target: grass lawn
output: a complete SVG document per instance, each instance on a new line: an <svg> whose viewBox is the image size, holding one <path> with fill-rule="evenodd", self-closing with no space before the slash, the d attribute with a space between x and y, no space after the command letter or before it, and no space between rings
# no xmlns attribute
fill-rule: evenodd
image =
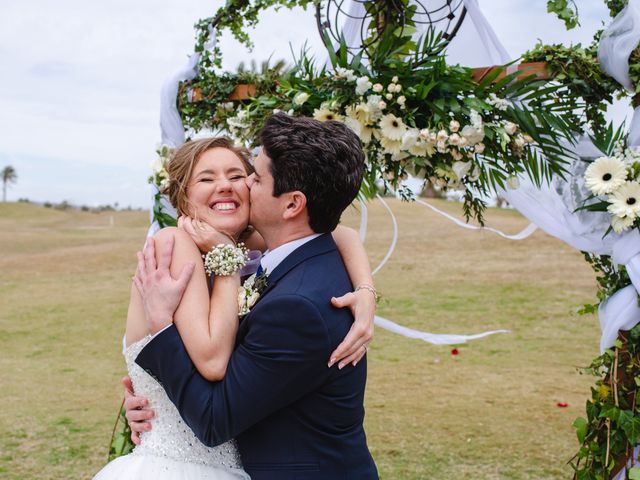
<svg viewBox="0 0 640 480"><path fill-rule="evenodd" d="M422 206L390 200L398 219L400 235L395 254L376 277L376 285L383 295L378 314L404 325L436 333L473 333L493 329L510 329L511 333L492 336L459 346L460 354L452 357L449 346L435 346L378 329L368 355L369 375L366 399L368 442L383 479L570 479L573 470L566 464L578 447L572 421L582 414L593 377L579 375L575 368L588 365L598 350L599 327L595 316L579 317L575 312L581 304L594 301L595 277L580 253L539 231L524 241L508 241L490 233L461 229ZM120 351L135 252L142 245L148 225L147 212L102 212L56 211L31 204L0 204L0 414L0 477L8 480L90 478L105 463L111 430L123 394L119 381L126 371ZM391 220L379 203L372 203L366 246L374 266L383 258L391 239ZM528 224L516 211L495 210L488 213L489 225L514 233ZM459 216L460 205L436 200L438 207ZM345 215L345 223L357 227L359 217L354 208ZM568 402L568 408L558 408L557 402Z"/></svg>

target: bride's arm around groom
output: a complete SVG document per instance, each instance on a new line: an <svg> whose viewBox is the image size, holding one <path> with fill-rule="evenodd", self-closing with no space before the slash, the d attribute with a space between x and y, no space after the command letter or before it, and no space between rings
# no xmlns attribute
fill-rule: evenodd
<svg viewBox="0 0 640 480"><path fill-rule="evenodd" d="M327 359L348 333L354 319L348 310L334 308L327 299L341 296L353 289L343 262L330 233L336 226L344 209L354 200L362 180L364 158L358 137L341 123L292 118L283 114L276 114L267 121L261 137L263 148L255 163L255 173L250 176L251 222L264 238L269 250L261 263L268 273L266 289L239 326L236 344L223 380L211 383L202 377L191 362L175 326L164 329L177 305L147 305L149 333L161 332L140 352L136 362L160 382L186 422L206 445L216 445L236 437L245 469L254 479L321 478L375 479L377 471L367 447L363 426L364 412L363 404L366 379L366 356L354 366L327 366ZM145 275L145 300L151 291L158 292L157 275Z"/></svg>

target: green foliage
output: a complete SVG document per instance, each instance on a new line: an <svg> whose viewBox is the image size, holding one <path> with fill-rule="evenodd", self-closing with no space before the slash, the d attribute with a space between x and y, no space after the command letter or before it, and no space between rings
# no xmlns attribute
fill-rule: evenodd
<svg viewBox="0 0 640 480"><path fill-rule="evenodd" d="M614 95L622 96L626 93L617 82L602 71L597 60L597 43L585 48L579 44L572 46L565 46L560 44L548 45L538 43L533 49L525 53L522 57L523 62L530 62L545 61L554 83L560 84L564 90L569 102L573 102L577 114L584 111L584 116L580 118L581 124L590 126L594 132L604 127L605 123L604 113L608 104L612 103Z"/></svg>
<svg viewBox="0 0 640 480"><path fill-rule="evenodd" d="M601 302L612 295L619 290L631 284L631 282L624 266L620 265L618 266L614 265L610 256L604 255L599 255L583 252L585 259L595 271L596 275L596 279L598 286L597 298Z"/></svg>
<svg viewBox="0 0 640 480"><path fill-rule="evenodd" d="M578 18L578 11L577 6L574 0L547 0L547 12L556 14L557 17L564 22L567 29L568 30L572 29L579 25Z"/></svg>
<svg viewBox="0 0 640 480"><path fill-rule="evenodd" d="M131 439L131 431L126 418L126 412L124 408L124 402L121 407L115 423L110 444L108 459L110 461L116 458L127 454L131 452L135 446ZM120 426L120 430L118 430L118 426Z"/></svg>
<svg viewBox="0 0 640 480"><path fill-rule="evenodd" d="M586 406L587 418L578 418L573 423L578 439L582 446L571 461L575 471L574 479L586 478L608 480L615 468L625 464L634 447L640 440L640 409L636 401L636 396L640 374L640 324L628 332L622 332L613 348L606 351L594 360L585 372L601 377L591 389L592 395Z"/></svg>
<svg viewBox="0 0 640 480"><path fill-rule="evenodd" d="M606 5L609 9L611 17L614 17L618 15L626 5L628 2L628 0L605 0Z"/></svg>

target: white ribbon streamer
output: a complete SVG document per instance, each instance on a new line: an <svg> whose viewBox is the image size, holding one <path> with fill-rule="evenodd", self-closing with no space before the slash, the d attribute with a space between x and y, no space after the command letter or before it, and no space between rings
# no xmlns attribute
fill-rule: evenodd
<svg viewBox="0 0 640 480"><path fill-rule="evenodd" d="M617 339L619 330L629 330L640 322L640 307L638 307L638 293L632 284L615 293L600 304L599 311L599 317L602 333L600 344L601 353L607 349L612 347Z"/></svg>
<svg viewBox="0 0 640 480"><path fill-rule="evenodd" d="M528 237L536 231L538 227L533 223L531 223L521 231L519 233L512 235L506 234L499 230L489 227L482 227L468 224L454 217L432 205L420 199L415 199L416 202L427 207L451 221L460 227L473 230L479 230L492 232L506 239L515 241L524 239Z"/></svg>
<svg viewBox="0 0 640 480"><path fill-rule="evenodd" d="M392 210L384 200L378 193L376 197L382 204L388 212L391 218L393 225L393 235L391 243L389 248L384 258L372 272L372 275L375 275L386 263L394 252L397 243L398 235L398 226L396 218Z"/></svg>
<svg viewBox="0 0 640 480"><path fill-rule="evenodd" d="M360 211L361 215L359 231L359 236L361 243L364 243L366 238L367 233L368 217L368 211L365 200L360 200Z"/></svg>
<svg viewBox="0 0 640 480"><path fill-rule="evenodd" d="M374 321L375 325L397 334L410 338L419 339L435 345L450 345L466 343L468 341L481 338L498 333L509 333L509 330L494 330L472 335L442 334L436 334L420 331L399 325L389 320L382 317L376 316Z"/></svg>

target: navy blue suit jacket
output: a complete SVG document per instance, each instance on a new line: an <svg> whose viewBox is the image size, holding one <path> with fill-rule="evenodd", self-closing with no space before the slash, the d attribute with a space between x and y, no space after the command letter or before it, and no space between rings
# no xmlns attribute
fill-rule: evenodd
<svg viewBox="0 0 640 480"><path fill-rule="evenodd" d="M201 377L188 356L174 325L151 340L135 361L160 382L186 422L205 445L214 446L235 438L246 470L254 480L378 479L377 469L367 447L363 426L364 412L363 402L366 379L366 357L354 367L349 365L341 370L326 367L330 354L347 334L353 319L348 309L336 309L330 305L330 298L353 290L345 268L331 235L325 234L299 247L269 274L269 284L256 304L239 325L236 348L231 357L225 378L218 382L210 382Z"/></svg>

